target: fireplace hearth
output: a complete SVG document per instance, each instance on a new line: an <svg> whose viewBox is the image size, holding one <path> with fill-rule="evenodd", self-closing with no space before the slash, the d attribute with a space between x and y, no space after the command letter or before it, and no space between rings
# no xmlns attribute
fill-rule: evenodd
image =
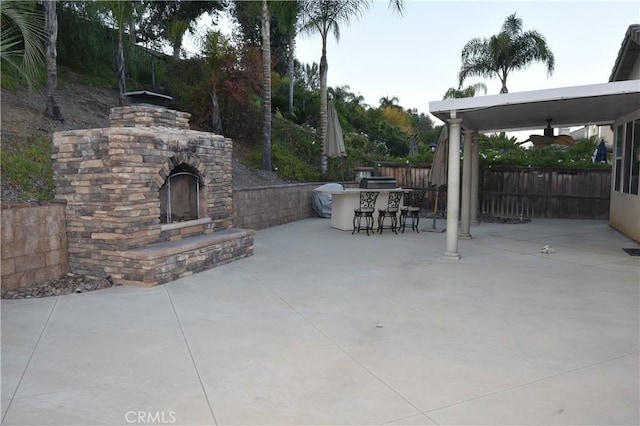
<svg viewBox="0 0 640 426"><path fill-rule="evenodd" d="M190 130L188 124L189 114L151 105L135 105L111 109L111 127L60 132L54 133L54 174L57 199L66 200L67 233L70 270L96 278L112 277L115 283L151 286L169 281L250 255L253 251L253 230L232 229L231 140L215 134Z"/></svg>

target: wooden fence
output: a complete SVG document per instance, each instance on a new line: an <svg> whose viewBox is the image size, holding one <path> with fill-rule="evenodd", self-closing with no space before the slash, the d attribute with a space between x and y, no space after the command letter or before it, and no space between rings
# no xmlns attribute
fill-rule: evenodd
<svg viewBox="0 0 640 426"><path fill-rule="evenodd" d="M516 217L566 218L583 219L608 219L611 184L611 174L609 169L535 169L519 167L501 167L495 166L483 170L481 182L480 199L481 213L495 216Z"/></svg>
<svg viewBox="0 0 640 426"><path fill-rule="evenodd" d="M375 176L387 176L394 177L399 187L408 188L426 188L430 180L431 165L402 165L391 163L381 163L376 163L374 172Z"/></svg>
<svg viewBox="0 0 640 426"><path fill-rule="evenodd" d="M496 216L509 217L571 218L580 219L608 219L611 184L611 169L532 168L509 166L495 166L481 170L479 198L480 213ZM430 166L402 165L381 162L376 164L374 174L378 176L393 176L401 187L427 187L430 179Z"/></svg>

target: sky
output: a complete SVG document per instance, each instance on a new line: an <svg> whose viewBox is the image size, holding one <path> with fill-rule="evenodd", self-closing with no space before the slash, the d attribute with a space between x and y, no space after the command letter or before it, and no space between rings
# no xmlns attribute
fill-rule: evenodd
<svg viewBox="0 0 640 426"><path fill-rule="evenodd" d="M534 64L525 70L513 72L506 81L510 93L516 92L603 83L608 81L628 25L640 23L640 1L447 1L406 0L403 16L390 9L388 0L378 0L358 19L353 20L349 26L342 25L339 42L331 35L327 45L328 85L333 87L347 85L353 93L363 95L366 104L377 107L381 97L397 97L402 108L414 108L423 113L428 113L429 102L441 100L448 88L457 87L461 52L466 43L473 38L487 38L499 32L505 19L512 13L523 19L523 30L536 30L544 36L555 58L555 70L549 77L543 64ZM297 39L296 58L303 63L320 62L322 44L320 36L300 34ZM498 94L501 86L498 79L485 80L472 77L464 85L483 81L487 86L487 95ZM443 124L434 118L435 124Z"/></svg>

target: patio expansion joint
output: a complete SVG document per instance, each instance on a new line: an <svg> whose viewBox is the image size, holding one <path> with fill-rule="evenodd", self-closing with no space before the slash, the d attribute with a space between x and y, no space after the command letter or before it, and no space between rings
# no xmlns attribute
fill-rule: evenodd
<svg viewBox="0 0 640 426"><path fill-rule="evenodd" d="M131 379L121 379L117 380L98 383L84 386L74 387L71 389L66 389L56 390L44 392L39 392L26 395L16 396L12 400L27 400L32 398L36 398L44 396L54 395L58 395L73 392L79 392L94 389L98 389L107 385L124 385L131 382Z"/></svg>
<svg viewBox="0 0 640 426"><path fill-rule="evenodd" d="M55 301L52 306L47 317L47 318L37 339L33 349L21 374L17 384L10 399L4 414L0 423L4 423L6 416L9 412L13 401L25 375L29 367L33 357L46 330L48 326L49 322L58 303L60 296L56 296Z"/></svg>
<svg viewBox="0 0 640 426"><path fill-rule="evenodd" d="M421 414L425 416L435 424L439 424L435 420L400 393L372 371L356 359L346 350L303 314L277 292L271 288L251 272L247 270L248 274L254 277L254 279L281 300L288 306L307 323L330 342L353 362L365 371L372 377L416 410L418 412L402 418L409 418ZM393 419L388 422L393 422L400 419Z"/></svg>
<svg viewBox="0 0 640 426"><path fill-rule="evenodd" d="M184 332L183 326L174 304L169 287L170 286L165 286L166 291L169 299L170 304L181 332L183 338L188 352L199 383L204 396L206 401L211 415L215 425L217 426L218 422L215 416L212 405L206 390L199 371L194 358L191 348Z"/></svg>
<svg viewBox="0 0 640 426"><path fill-rule="evenodd" d="M620 359L636 354L640 353L640 351L633 351L595 362L557 373L549 375L524 383L497 390L460 401L424 411L423 414L432 413L445 409L453 407L473 401L508 392L542 382L566 375L579 371ZM568 380L572 380L569 377Z"/></svg>

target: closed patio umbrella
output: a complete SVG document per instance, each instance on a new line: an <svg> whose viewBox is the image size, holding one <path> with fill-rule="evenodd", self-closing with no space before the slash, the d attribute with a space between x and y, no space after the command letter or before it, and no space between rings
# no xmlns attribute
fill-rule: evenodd
<svg viewBox="0 0 640 426"><path fill-rule="evenodd" d="M448 135L448 126L445 124L442 129L439 137L434 155L430 176L431 185L435 185L438 187L447 183L448 150L449 146Z"/></svg>
<svg viewBox="0 0 640 426"><path fill-rule="evenodd" d="M346 157L346 151L341 127L335 107L331 99L328 101L327 134L324 150L324 154L331 158Z"/></svg>
<svg viewBox="0 0 640 426"><path fill-rule="evenodd" d="M343 134L336 110L332 100L328 100L328 105L327 130L327 135L324 150L324 156L331 158L338 158L347 157L343 136ZM341 161L341 170L342 168L342 159ZM342 170L343 176L344 174L344 170ZM344 175L343 180L344 182Z"/></svg>
<svg viewBox="0 0 640 426"><path fill-rule="evenodd" d="M604 139L603 140L602 138L597 147L593 160L594 163L607 163L607 154L606 147Z"/></svg>
<svg viewBox="0 0 640 426"><path fill-rule="evenodd" d="M448 136L448 126L445 124L442 129L438 140L432 163L430 178L431 185L435 186L436 191L435 196L432 193L433 213L433 223L431 229L424 229L424 231L435 232L444 232L445 228L440 229L436 228L436 222L437 212L443 204L445 200L441 199L440 196L441 192L437 191L442 185L446 185L447 183L449 141Z"/></svg>

